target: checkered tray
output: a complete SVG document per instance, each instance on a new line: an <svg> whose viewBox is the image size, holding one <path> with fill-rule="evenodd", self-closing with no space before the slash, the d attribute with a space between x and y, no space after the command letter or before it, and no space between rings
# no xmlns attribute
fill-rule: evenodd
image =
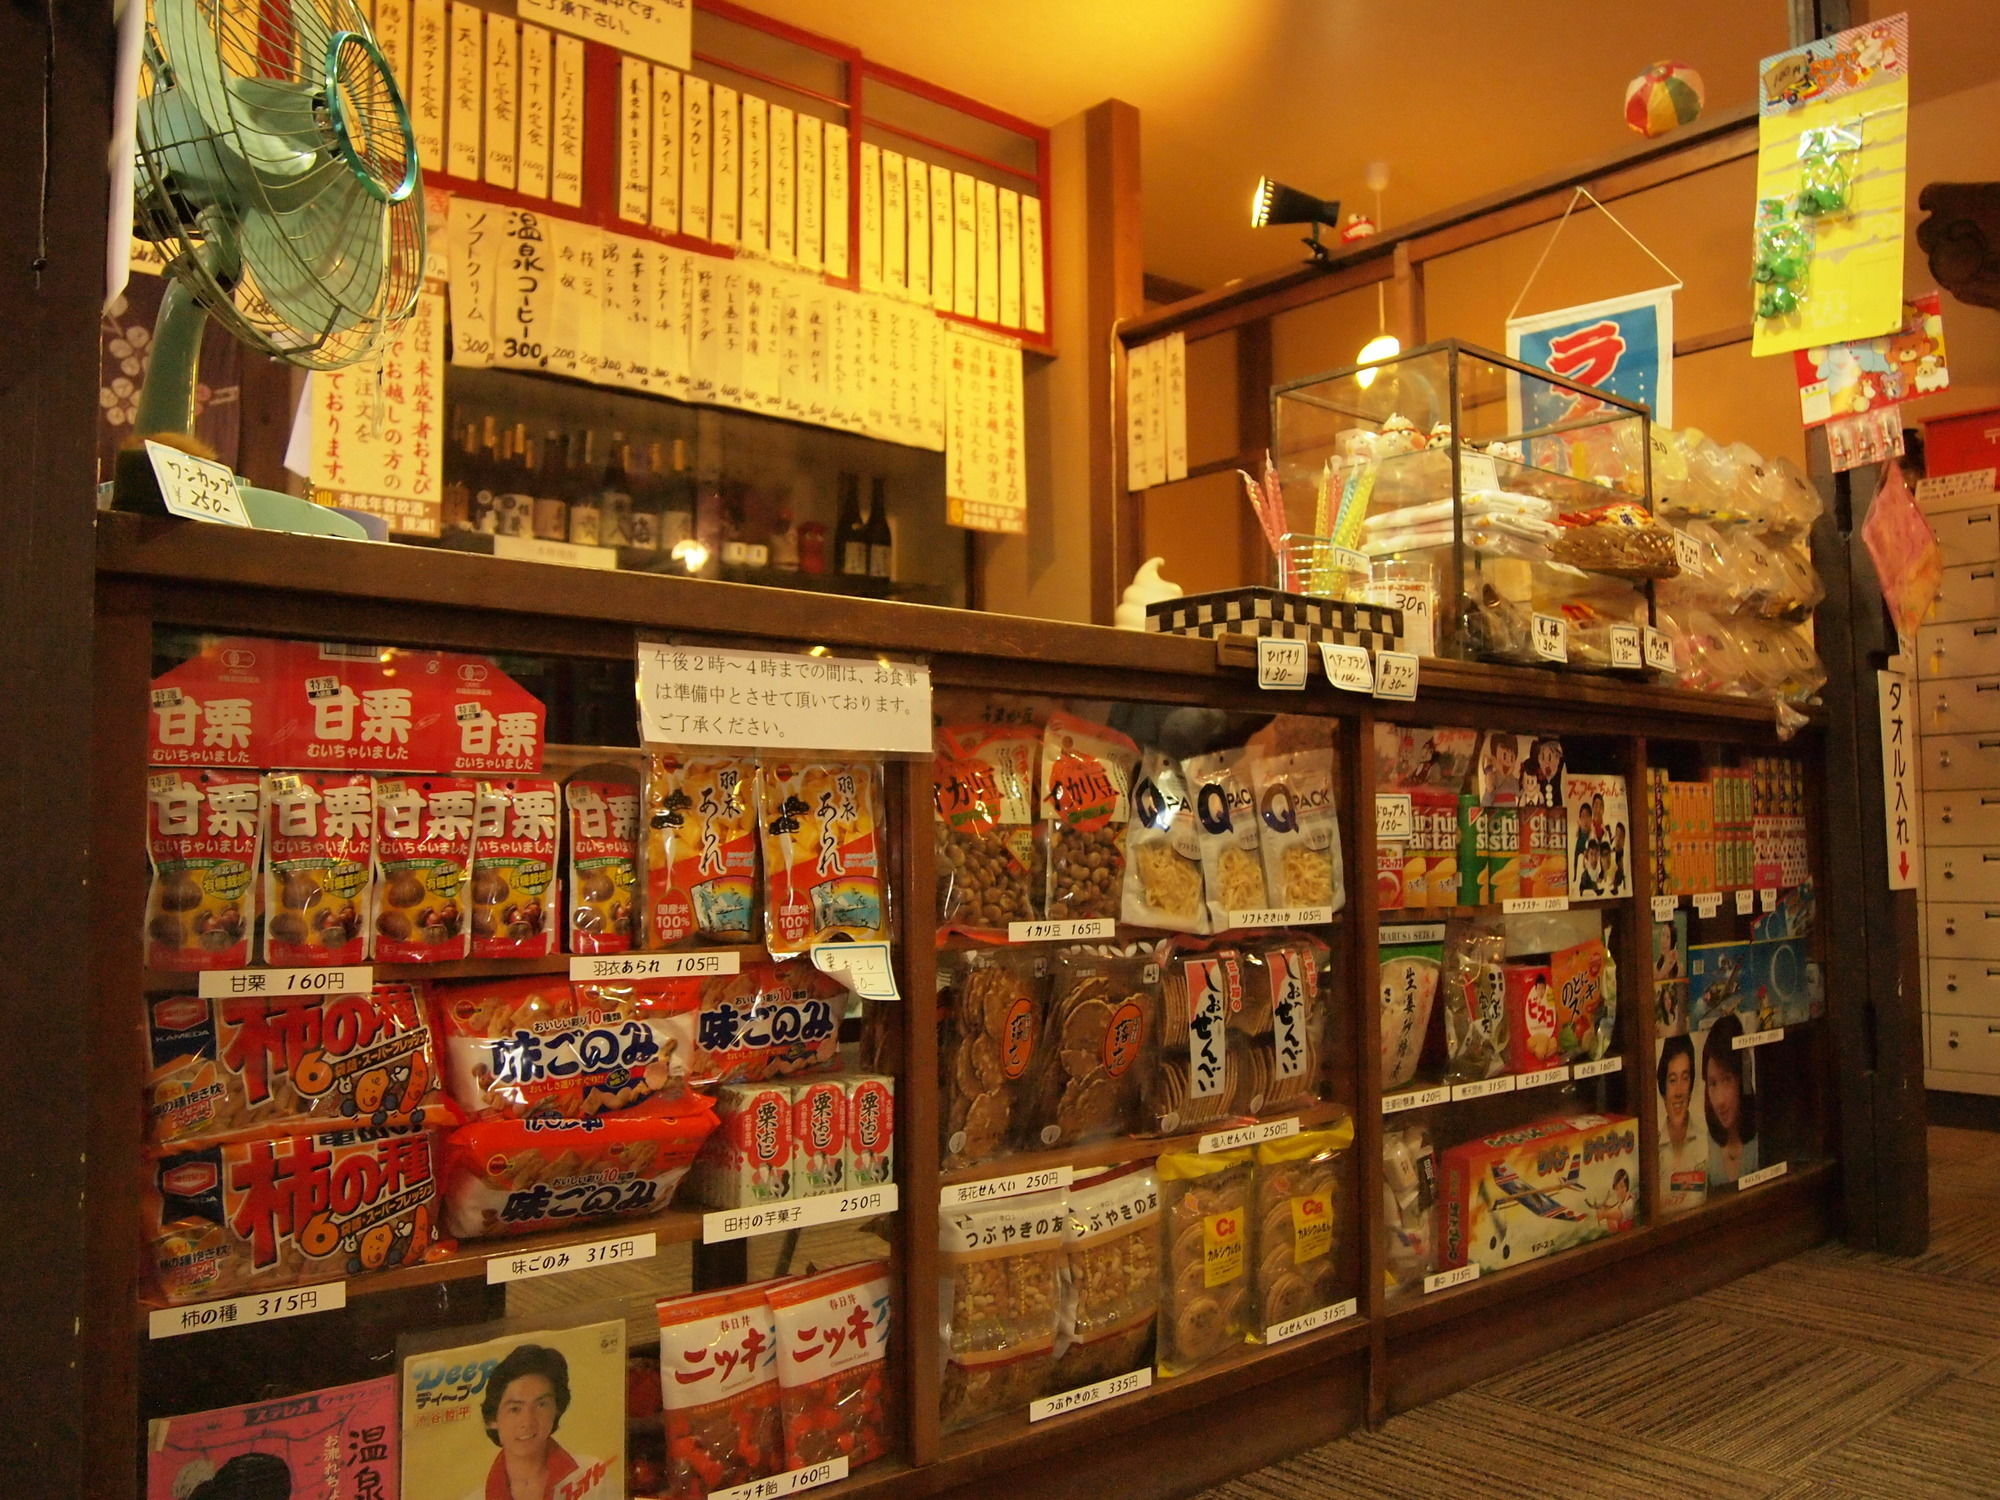
<svg viewBox="0 0 2000 1500"><path fill-rule="evenodd" d="M1398 649L1403 630L1402 611L1395 607L1306 596L1253 586L1158 601L1147 606L1147 630L1212 639L1230 635L1275 637L1360 645L1373 650Z"/></svg>

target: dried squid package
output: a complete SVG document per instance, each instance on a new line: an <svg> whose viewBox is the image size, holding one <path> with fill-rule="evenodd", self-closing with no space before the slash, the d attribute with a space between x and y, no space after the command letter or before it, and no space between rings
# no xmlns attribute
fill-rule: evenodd
<svg viewBox="0 0 2000 1500"><path fill-rule="evenodd" d="M1257 757L1253 763L1253 782L1257 800L1265 881L1271 904L1276 907L1339 910L1346 904L1335 797L1333 752L1331 748Z"/></svg>
<svg viewBox="0 0 2000 1500"><path fill-rule="evenodd" d="M1232 926L1231 913L1269 907L1251 769L1257 757L1254 751L1240 748L1188 759L1184 769L1195 812L1210 931L1221 932Z"/></svg>
<svg viewBox="0 0 2000 1500"><path fill-rule="evenodd" d="M1132 792L1132 817L1127 836L1122 907L1123 920L1131 924L1197 934L1206 928L1199 830L1191 797L1179 762L1159 750L1146 750Z"/></svg>

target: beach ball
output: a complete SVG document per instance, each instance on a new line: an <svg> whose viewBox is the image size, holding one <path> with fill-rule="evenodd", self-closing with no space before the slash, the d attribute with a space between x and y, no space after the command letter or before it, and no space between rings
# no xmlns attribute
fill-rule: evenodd
<svg viewBox="0 0 2000 1500"><path fill-rule="evenodd" d="M1682 64L1662 61L1646 69L1628 85L1625 95L1625 118L1631 128L1645 137L1656 137L1691 122L1698 117L1705 103L1705 88L1698 72Z"/></svg>

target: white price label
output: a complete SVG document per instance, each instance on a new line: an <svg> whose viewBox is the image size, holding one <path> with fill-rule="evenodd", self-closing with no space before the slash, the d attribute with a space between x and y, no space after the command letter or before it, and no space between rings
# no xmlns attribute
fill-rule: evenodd
<svg viewBox="0 0 2000 1500"><path fill-rule="evenodd" d="M1721 906L1722 896L1720 892L1696 893L1692 899L1697 915L1703 918L1710 918L1717 915Z"/></svg>
<svg viewBox="0 0 2000 1500"><path fill-rule="evenodd" d="M1692 538L1677 528L1668 528L1677 564L1684 573L1701 572L1703 560L1701 548Z"/></svg>
<svg viewBox="0 0 2000 1500"><path fill-rule="evenodd" d="M1670 895L1657 895L1651 898L1652 915L1655 922L1666 922L1671 920L1678 906L1678 896Z"/></svg>
<svg viewBox="0 0 2000 1500"><path fill-rule="evenodd" d="M203 971L199 976L197 994L206 999L243 997L366 994L374 984L373 965L353 966L215 970Z"/></svg>
<svg viewBox="0 0 2000 1500"><path fill-rule="evenodd" d="M1526 1090L1569 1081L1571 1077L1571 1068L1567 1065L1560 1065L1539 1071L1517 1075L1517 1090Z"/></svg>
<svg viewBox="0 0 2000 1500"><path fill-rule="evenodd" d="M1611 664L1616 669L1640 669L1644 666L1643 637L1640 627L1625 625L1612 625L1609 630L1609 648Z"/></svg>
<svg viewBox="0 0 2000 1500"><path fill-rule="evenodd" d="M1789 1161L1782 1161L1742 1175L1737 1181L1738 1190L1747 1190L1786 1175L1789 1169Z"/></svg>
<svg viewBox="0 0 2000 1500"><path fill-rule="evenodd" d="M1297 1117L1251 1124L1206 1134L1200 1137L1197 1145L1198 1155L1251 1146L1296 1135L1301 1130L1301 1123Z"/></svg>
<svg viewBox="0 0 2000 1500"><path fill-rule="evenodd" d="M1459 449L1459 462L1462 494L1469 495L1478 491L1491 491L1499 489L1500 483L1496 458L1491 454Z"/></svg>
<svg viewBox="0 0 2000 1500"><path fill-rule="evenodd" d="M1622 1056L1615 1055L1604 1058L1575 1064L1572 1071L1574 1078L1579 1081L1618 1072L1623 1068Z"/></svg>
<svg viewBox="0 0 2000 1500"><path fill-rule="evenodd" d="M863 1190L822 1194L799 1200L742 1209L714 1211L703 1215L703 1243L714 1244L782 1230L804 1228L839 1221L874 1217L897 1211L899 1200L898 1186L892 1183Z"/></svg>
<svg viewBox="0 0 2000 1500"><path fill-rule="evenodd" d="M1760 1031L1740 1033L1733 1040L1733 1048L1740 1050L1768 1045L1781 1041L1787 1029L1781 1026Z"/></svg>
<svg viewBox="0 0 2000 1500"><path fill-rule="evenodd" d="M1116 920L1111 918L1009 922L1008 939L1012 943L1109 939L1115 936Z"/></svg>
<svg viewBox="0 0 2000 1500"><path fill-rule="evenodd" d="M773 1500L843 1480L849 1475L850 1462L847 1456L842 1455L819 1463L725 1489L709 1491L708 1500Z"/></svg>
<svg viewBox="0 0 2000 1500"><path fill-rule="evenodd" d="M940 1207L947 1208L1070 1187L1075 1169L1067 1164L1035 1171L944 1186L940 1194Z"/></svg>
<svg viewBox="0 0 2000 1500"><path fill-rule="evenodd" d="M1251 929L1323 925L1332 921L1335 913L1331 905L1254 909L1228 912L1227 917L1229 927Z"/></svg>
<svg viewBox="0 0 2000 1500"><path fill-rule="evenodd" d="M1308 667L1307 643L1301 640L1265 636L1257 639L1257 684L1259 688L1269 690L1302 690L1306 687Z"/></svg>
<svg viewBox="0 0 2000 1500"><path fill-rule="evenodd" d="M1734 902L1736 915L1752 915L1755 908L1755 891L1749 888L1741 888L1734 891Z"/></svg>
<svg viewBox="0 0 2000 1500"><path fill-rule="evenodd" d="M1429 1294L1446 1290L1472 1282L1479 1278L1480 1268L1478 1264L1472 1263L1450 1270L1442 1271L1426 1276L1424 1283L1424 1293Z"/></svg>
<svg viewBox="0 0 2000 1500"><path fill-rule="evenodd" d="M1378 794L1375 800L1377 840L1385 842L1405 841L1413 836L1413 803L1410 794Z"/></svg>
<svg viewBox="0 0 2000 1500"><path fill-rule="evenodd" d="M1446 924L1442 922L1396 924L1378 927L1377 947L1383 947L1442 942L1445 934Z"/></svg>
<svg viewBox="0 0 2000 1500"><path fill-rule="evenodd" d="M149 1338L158 1339L338 1310L346 1306L346 1285L344 1281L155 1310L149 1316Z"/></svg>
<svg viewBox="0 0 2000 1500"><path fill-rule="evenodd" d="M1502 902L1503 914L1510 915L1561 912L1569 911L1569 900L1566 895L1509 899Z"/></svg>
<svg viewBox="0 0 2000 1500"><path fill-rule="evenodd" d="M1671 675L1677 675L1678 671L1673 642L1664 632L1652 627L1647 627L1644 632L1644 665Z"/></svg>
<svg viewBox="0 0 2000 1500"><path fill-rule="evenodd" d="M1532 639L1534 652L1539 659L1559 663L1568 662L1567 622L1558 616L1535 613L1532 617Z"/></svg>
<svg viewBox="0 0 2000 1500"><path fill-rule="evenodd" d="M1419 658L1412 653L1382 651L1376 654L1374 697L1391 700L1413 701L1417 694L1419 674Z"/></svg>
<svg viewBox="0 0 2000 1500"><path fill-rule="evenodd" d="M506 1283L576 1270L593 1269L654 1258L657 1252L656 1234L646 1234L550 1249L490 1256L486 1263L486 1280L489 1285Z"/></svg>
<svg viewBox="0 0 2000 1500"><path fill-rule="evenodd" d="M243 527L252 527L234 474L224 464L182 452L163 443L147 440L145 446L165 507L170 514L186 519Z"/></svg>
<svg viewBox="0 0 2000 1500"><path fill-rule="evenodd" d="M862 999L892 1001L901 999L892 965L890 945L885 940L847 943L830 943L815 945L810 951L814 967L840 978Z"/></svg>
<svg viewBox="0 0 2000 1500"><path fill-rule="evenodd" d="M1266 1345L1276 1344L1305 1333L1339 1322L1356 1315L1358 1307L1357 1299L1351 1298L1268 1327L1263 1335Z"/></svg>
<svg viewBox="0 0 2000 1500"><path fill-rule="evenodd" d="M1453 1085L1450 1090L1450 1096L1453 1101L1471 1100L1514 1092L1520 1080L1516 1075L1502 1075L1494 1078Z"/></svg>
<svg viewBox="0 0 2000 1500"><path fill-rule="evenodd" d="M1153 1380L1153 1371L1149 1366L1066 1392L1032 1401L1029 1408L1029 1422L1033 1423L1082 1409L1109 1400L1149 1388Z"/></svg>
<svg viewBox="0 0 2000 1500"><path fill-rule="evenodd" d="M1763 887L1758 892L1760 909L1766 913L1776 912L1778 906L1779 890L1774 887Z"/></svg>
<svg viewBox="0 0 2000 1500"><path fill-rule="evenodd" d="M741 973L741 954L728 949L677 953L633 953L599 956L578 956L571 959L569 978L574 982L690 977L728 976Z"/></svg>
<svg viewBox="0 0 2000 1500"><path fill-rule="evenodd" d="M1384 1115L1445 1104L1450 1101L1453 1094L1449 1085L1440 1084L1384 1095L1382 1101L1382 1111Z"/></svg>
<svg viewBox="0 0 2000 1500"><path fill-rule="evenodd" d="M1365 694L1373 692L1375 683L1373 663L1366 648L1362 646L1322 641L1320 648L1323 669L1329 681L1335 688L1345 691Z"/></svg>

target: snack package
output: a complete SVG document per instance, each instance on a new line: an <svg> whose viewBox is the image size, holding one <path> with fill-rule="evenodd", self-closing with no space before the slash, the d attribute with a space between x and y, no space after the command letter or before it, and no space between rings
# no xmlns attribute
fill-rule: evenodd
<svg viewBox="0 0 2000 1500"><path fill-rule="evenodd" d="M1518 891L1521 898L1538 898L1569 894L1568 814L1562 806L1524 806L1520 811Z"/></svg>
<svg viewBox="0 0 2000 1500"><path fill-rule="evenodd" d="M444 1067L452 1096L469 1120L505 1118L583 1119L679 1095L686 1083L698 1002L694 982L685 980L573 983L557 976L435 985L433 992Z"/></svg>
<svg viewBox="0 0 2000 1500"><path fill-rule="evenodd" d="M1338 912L1346 904L1335 797L1333 751L1329 748L1255 757L1252 778L1262 825L1260 836L1266 888L1272 905L1285 908L1328 908Z"/></svg>
<svg viewBox="0 0 2000 1500"><path fill-rule="evenodd" d="M1625 779L1620 775L1586 775L1571 771L1564 778L1564 797L1571 840L1569 880L1571 894L1579 898L1597 896L1622 897L1631 894L1628 799Z"/></svg>
<svg viewBox="0 0 2000 1500"><path fill-rule="evenodd" d="M544 957L555 954L561 892L556 873L560 847L559 790L553 779L521 778L480 783L471 885L473 958Z"/></svg>
<svg viewBox="0 0 2000 1500"><path fill-rule="evenodd" d="M1032 952L1002 950L955 953L941 958L941 979L947 997L940 1046L945 1170L988 1161L1003 1153L1026 1123L1017 1118L1031 1066L1042 1043L1050 985L1048 959Z"/></svg>
<svg viewBox="0 0 2000 1500"><path fill-rule="evenodd" d="M759 775L758 804L766 887L766 943L774 957L798 956L818 943L840 940L884 940L888 935L880 835L879 766L866 762L773 762L765 764Z"/></svg>
<svg viewBox="0 0 2000 1500"><path fill-rule="evenodd" d="M1231 927L1231 913L1269 907L1252 772L1257 755L1241 747L1187 760L1184 773L1195 808L1201 864L1207 903L1208 930L1220 932Z"/></svg>
<svg viewBox="0 0 2000 1500"><path fill-rule="evenodd" d="M1145 751L1131 796L1132 816L1127 835L1121 919L1130 924L1191 933L1207 930L1198 824L1180 765L1174 759L1155 749Z"/></svg>
<svg viewBox="0 0 2000 1500"><path fill-rule="evenodd" d="M742 944L755 942L758 844L754 765L746 760L660 752L649 755L646 776L645 878L648 946L669 949L687 942Z"/></svg>
<svg viewBox="0 0 2000 1500"><path fill-rule="evenodd" d="M1256 1213L1253 1336L1261 1340L1268 1331L1338 1301L1340 1172L1355 1132L1349 1118L1333 1126L1256 1146Z"/></svg>
<svg viewBox="0 0 2000 1500"><path fill-rule="evenodd" d="M187 1302L346 1277L418 1262L435 1236L435 1193L431 1133L421 1129L367 1129L308 1136L280 1136L216 1145L162 1157L152 1164L142 1208L145 1241L160 1293L171 1303Z"/></svg>
<svg viewBox="0 0 2000 1500"><path fill-rule="evenodd" d="M1245 955L1245 998L1240 1010L1230 1016L1230 1028L1247 1038L1248 1054L1230 1110L1236 1114L1263 1114L1295 1109L1319 1098L1324 1044L1325 1017L1319 972L1325 949L1308 939L1270 943Z"/></svg>
<svg viewBox="0 0 2000 1500"><path fill-rule="evenodd" d="M659 1375L664 1408L667 1500L704 1500L711 1492L733 1488L784 1471L785 1454L780 1402L776 1322L762 1285L663 1299L655 1308L660 1330Z"/></svg>
<svg viewBox="0 0 2000 1500"><path fill-rule="evenodd" d="M619 780L571 778L565 788L569 843L567 884L569 952L586 955L620 953L633 949L637 932L636 843L639 798L636 786Z"/></svg>
<svg viewBox="0 0 2000 1500"><path fill-rule="evenodd" d="M1594 938L1552 954L1549 966L1551 990L1556 1008L1559 1060L1575 1062L1602 1055L1598 1032L1604 1009L1603 979L1607 963L1607 951L1602 941Z"/></svg>
<svg viewBox="0 0 2000 1500"><path fill-rule="evenodd" d="M1636 1222L1638 1203L1638 1121L1626 1115L1581 1115L1545 1119L1454 1146L1443 1153L1440 1163L1442 1265L1449 1267L1474 1264L1493 1272L1630 1229Z"/></svg>
<svg viewBox="0 0 2000 1500"><path fill-rule="evenodd" d="M374 783L362 774L304 772L263 777L265 845L263 962L273 967L348 966L366 962L370 947L369 915L375 830Z"/></svg>
<svg viewBox="0 0 2000 1500"><path fill-rule="evenodd" d="M1180 956L1166 965L1157 1064L1151 1071L1145 1107L1146 1129L1170 1135L1228 1116L1247 1049L1230 1046L1229 1017L1244 1004L1244 968L1240 953L1222 949L1209 954Z"/></svg>
<svg viewBox="0 0 2000 1500"><path fill-rule="evenodd" d="M1460 866L1459 793L1437 788L1419 788L1411 793L1414 835L1405 872L1405 906L1428 908L1448 908L1458 904L1460 897Z"/></svg>
<svg viewBox="0 0 2000 1500"><path fill-rule="evenodd" d="M1460 797L1460 887L1456 904L1479 906L1499 904L1515 899L1521 895L1520 808L1511 805L1491 806L1481 805L1472 793Z"/></svg>
<svg viewBox="0 0 2000 1500"><path fill-rule="evenodd" d="M837 1077L787 1084L792 1100L792 1152L791 1197L807 1198L841 1192L846 1187L848 1102L845 1081Z"/></svg>
<svg viewBox="0 0 2000 1500"><path fill-rule="evenodd" d="M947 1430L965 1427L1046 1392L1053 1364L1059 1310L1066 1195L1059 1190L944 1211L939 1219L940 1309L946 1363L942 1381L941 1419Z"/></svg>
<svg viewBox="0 0 2000 1500"><path fill-rule="evenodd" d="M1181 1375L1244 1341L1251 1327L1252 1193L1254 1171L1251 1151L1240 1149L1208 1153L1172 1152L1159 1156L1156 1167L1160 1185L1165 1266L1161 1286L1158 1368L1161 1376Z"/></svg>
<svg viewBox="0 0 2000 1500"><path fill-rule="evenodd" d="M246 996L211 1001L186 994L154 998L147 1007L150 1065L146 1089L150 1140L160 1147L367 1126L441 1125L459 1118L442 1090L433 1038L413 986L381 983L368 992L276 999Z"/></svg>
<svg viewBox="0 0 2000 1500"><path fill-rule="evenodd" d="M972 933L1003 934L1010 922L1033 920L1041 906L1040 866L1035 829L1038 788L1036 773L1042 735L1033 727L974 725L942 728L937 732L933 784L937 823L938 920L941 925Z"/></svg>
<svg viewBox="0 0 2000 1500"><path fill-rule="evenodd" d="M248 965L257 910L256 874L259 866L262 787L255 771L176 769L149 773L147 847L153 873L146 912L146 962L150 967L179 971L236 968Z"/></svg>
<svg viewBox="0 0 2000 1500"><path fill-rule="evenodd" d="M1379 722L1375 725L1374 746L1379 791L1406 791L1422 788L1447 791L1455 795L1464 787L1477 751L1478 731L1451 727L1418 728Z"/></svg>
<svg viewBox="0 0 2000 1500"><path fill-rule="evenodd" d="M1390 1292L1419 1289L1426 1277L1437 1270L1438 1247L1436 1238L1437 1160L1427 1129L1411 1124L1383 1131L1383 1189L1384 1279Z"/></svg>
<svg viewBox="0 0 2000 1500"><path fill-rule="evenodd" d="M888 1445L884 1363L892 1312L892 1278L887 1262L862 1263L778 1284L766 1293L776 1324L786 1469L805 1467L844 1455L855 1469L883 1455Z"/></svg>
<svg viewBox="0 0 2000 1500"><path fill-rule="evenodd" d="M381 963L445 961L469 957L470 933L465 910L473 851L478 783L465 778L429 777L378 781L376 788L377 813L374 959Z"/></svg>
<svg viewBox="0 0 2000 1500"><path fill-rule="evenodd" d="M847 1186L856 1190L886 1184L893 1180L895 1124L894 1080L886 1075L860 1074L842 1079L846 1092Z"/></svg>
<svg viewBox="0 0 2000 1500"><path fill-rule="evenodd" d="M790 1088L777 1084L730 1084L715 1089L713 1099L719 1123L696 1158L689 1191L700 1202L716 1210L751 1207L793 1198L794 1100Z"/></svg>
<svg viewBox="0 0 2000 1500"><path fill-rule="evenodd" d="M1157 1042L1159 1031L1161 966L1147 957L1107 958L1072 949L1057 956L1052 1000L1031 1065L1020 1138L1043 1147L1067 1146L1127 1133L1137 1125L1146 1070L1141 1060Z"/></svg>
<svg viewBox="0 0 2000 1500"><path fill-rule="evenodd" d="M796 965L754 962L744 964L739 973L701 980L693 1078L703 1082L755 1081L830 1068L838 1062L839 1027L850 993L836 977Z"/></svg>
<svg viewBox="0 0 2000 1500"><path fill-rule="evenodd" d="M1118 918L1121 906L1125 830L1131 816L1130 776L1139 754L1131 739L1110 728L1059 713L1050 717L1045 731L1041 765L1041 814L1048 842L1045 912L1052 919Z"/></svg>
<svg viewBox="0 0 2000 1500"><path fill-rule="evenodd" d="M1535 1072L1554 1066L1558 1062L1560 1024L1550 968L1544 964L1529 962L1507 962L1503 969L1509 1063L1514 1072Z"/></svg>
<svg viewBox="0 0 2000 1500"><path fill-rule="evenodd" d="M1455 924L1447 934L1440 981L1447 1045L1446 1082L1478 1082L1507 1072L1509 1028L1503 933L1492 924Z"/></svg>
<svg viewBox="0 0 2000 1500"><path fill-rule="evenodd" d="M1379 997L1381 1009L1381 1081L1384 1091L1401 1088L1412 1081L1422 1054L1441 978L1443 949L1440 943L1420 943L1381 947L1379 969Z"/></svg>
<svg viewBox="0 0 2000 1500"><path fill-rule="evenodd" d="M1146 1364L1159 1306L1161 1277L1160 1198L1157 1175L1147 1162L1073 1184L1069 1192L1064 1233L1065 1288L1059 1354L1050 1388L1061 1392L1123 1374Z"/></svg>
<svg viewBox="0 0 2000 1500"><path fill-rule="evenodd" d="M710 1103L699 1094L683 1094L670 1108L584 1120L537 1119L483 1121L444 1133L439 1142L444 1232L461 1239L514 1235L565 1227L605 1217L663 1212L717 1121Z"/></svg>

